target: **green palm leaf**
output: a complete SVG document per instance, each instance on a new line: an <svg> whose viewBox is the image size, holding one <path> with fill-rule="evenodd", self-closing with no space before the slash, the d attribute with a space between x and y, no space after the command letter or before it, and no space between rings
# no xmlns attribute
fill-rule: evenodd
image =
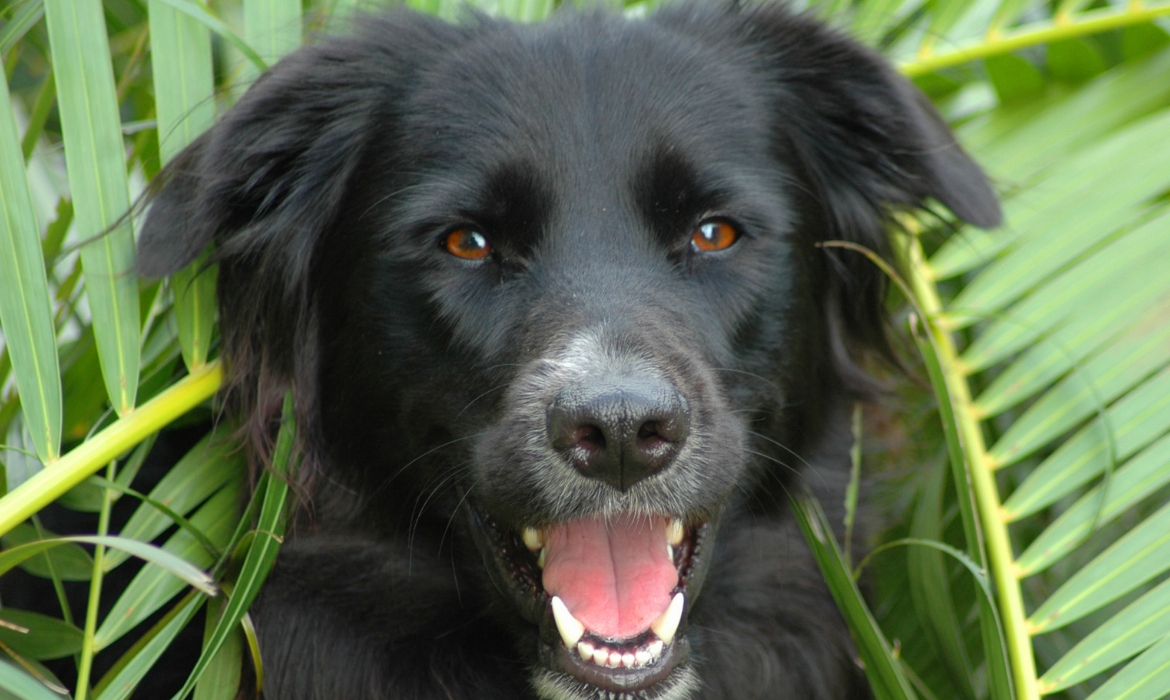
<svg viewBox="0 0 1170 700"><path fill-rule="evenodd" d="M942 369L947 378L982 388L973 402L954 405L959 422L972 426L964 447L974 472L1004 472L979 498L990 562L997 581L1020 697L1034 698L1078 685L1141 653L1091 696L1160 698L1170 693L1165 646L1170 603L1163 581L1170 564L1170 509L1157 490L1170 481L1170 279L1162 271L1170 260L1170 209L1162 196L1170 189L1170 103L1163 88L1170 83L1170 62L1165 52L1144 62L1122 66L1070 94L1024 107L999 107L964 126L974 150L1001 182L1010 182L1004 229L991 232L960 231L909 272L927 293L936 294L943 279L960 289L932 320L951 330L965 329L965 351ZM1116 96L1117 112L1096 115L1078 127L1052 129L1084 118L1082 96ZM1036 651L1043 675L1019 672ZM1114 615L1100 613L1121 600L1132 602ZM1060 647L1070 648L1044 668L1042 662ZM1106 539L1089 537L1106 526Z"/></svg>
<svg viewBox="0 0 1170 700"><path fill-rule="evenodd" d="M151 54L155 83L161 162L166 163L214 122L215 112L212 49L209 29L196 19L159 0L151 0L149 18L154 47ZM174 309L185 366L193 370L202 367L208 359L215 313L215 269L209 268L206 257L202 257L174 277L171 285L175 298Z"/></svg>
<svg viewBox="0 0 1170 700"><path fill-rule="evenodd" d="M0 325L11 358L26 420L37 454L42 462L51 463L59 456L62 419L62 404L60 374L48 283L20 145L7 86L0 88Z"/></svg>
<svg viewBox="0 0 1170 700"><path fill-rule="evenodd" d="M128 215L130 203L120 119L118 114L112 68L104 58L110 54L100 0L45 0L45 11L55 71L62 128L76 220L83 240L82 254L98 352L110 402L120 416L134 408L138 385L139 355L139 311L134 261L134 239Z"/></svg>
<svg viewBox="0 0 1170 700"><path fill-rule="evenodd" d="M302 29L301 25L302 3L298 0L245 0L243 4L245 33L244 38L248 45L254 48L259 56L270 65L301 44ZM246 75L247 83L259 76L254 66L249 66Z"/></svg>
<svg viewBox="0 0 1170 700"><path fill-rule="evenodd" d="M1170 626L1170 581L1166 581L1140 598L1086 637L1056 664L1046 672L1039 682L1042 689L1053 691L1065 688L1098 674L1131 656L1135 650L1141 650L1155 643L1166 635L1166 628Z"/></svg>

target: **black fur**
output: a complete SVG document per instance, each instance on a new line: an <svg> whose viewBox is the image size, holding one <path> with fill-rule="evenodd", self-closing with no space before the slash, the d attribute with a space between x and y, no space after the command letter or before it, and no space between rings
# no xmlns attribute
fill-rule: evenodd
<svg viewBox="0 0 1170 700"><path fill-rule="evenodd" d="M843 238L887 255L888 213L936 198L965 220L987 227L999 221L999 208L987 182L922 95L867 49L784 7L682 4L637 21L602 12L563 12L541 26L522 26L480 18L457 26L400 10L360 20L357 34L300 50L270 70L220 122L163 171L140 243L140 269L154 275L172 272L215 243L228 406L243 422L254 463L264 464L281 395L295 390L308 499L256 610L268 698L533 698L633 698L867 698L848 635L787 508L787 493L811 487L838 523L850 443L845 417L865 382L853 363L860 352L883 349L883 276L858 253L816 247L818 242ZM483 518L510 528L627 511L666 514L719 525L703 544L705 577L695 573L676 672L651 688L615 695L575 681L554 693L545 610L525 602L483 538ZM684 405L690 430L666 466L623 490L578 469L545 433L549 413L570 392L634 382L669 388ZM493 247L485 262L467 262L443 250L445 236L463 227L483 232ZM740 233L727 250L699 254L687 244L702 221L725 221Z"/></svg>

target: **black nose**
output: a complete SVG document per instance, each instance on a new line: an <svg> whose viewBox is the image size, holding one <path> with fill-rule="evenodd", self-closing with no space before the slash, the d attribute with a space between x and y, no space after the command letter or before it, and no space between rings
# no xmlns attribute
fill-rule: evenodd
<svg viewBox="0 0 1170 700"><path fill-rule="evenodd" d="M639 481L665 468L679 452L688 434L690 414L687 402L674 386L664 379L639 377L617 377L577 384L562 389L548 409L548 432L552 446L566 455L570 462L585 475L602 480L623 491Z"/></svg>

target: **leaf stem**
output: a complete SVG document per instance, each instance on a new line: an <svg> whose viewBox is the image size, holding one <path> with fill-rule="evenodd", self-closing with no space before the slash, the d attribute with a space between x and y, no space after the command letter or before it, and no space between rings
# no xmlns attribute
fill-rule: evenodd
<svg viewBox="0 0 1170 700"><path fill-rule="evenodd" d="M92 666L93 657L96 652L95 635L104 572L103 567L104 546L99 543L95 547L87 610L80 655L81 659L75 693L76 700L85 700L89 692L89 682ZM107 488L103 490L103 498L99 516L98 537L105 537L108 533L110 516L113 500L113 491ZM116 463L112 461L107 465L106 476L109 481L116 479Z"/></svg>
<svg viewBox="0 0 1170 700"><path fill-rule="evenodd" d="M863 410L861 402L855 402L853 409L851 422L853 442L850 452L851 466L850 475L845 498L845 508L844 559L848 566L853 566L852 551L852 538L859 492L860 472L862 456L863 424Z"/></svg>
<svg viewBox="0 0 1170 700"><path fill-rule="evenodd" d="M5 534L117 457L210 397L219 389L223 379L222 366L216 361L190 374L138 408L129 412L109 426L59 459L46 465L44 469L0 499L0 535Z"/></svg>
<svg viewBox="0 0 1170 700"><path fill-rule="evenodd" d="M944 310L917 236L907 235L906 242L905 272L907 280L927 318L926 331L932 334L940 366L953 403L954 415L970 470L970 477L984 537L990 573L995 584L1013 683L1019 700L1038 700L1040 696L1031 641L1026 629L1026 618L1019 581L1014 574L1014 558L1006 524L1000 516L1001 504L996 484L987 457L987 451L979 423L973 412L970 391L965 377L958 367L958 356L952 337L932 322Z"/></svg>
<svg viewBox="0 0 1170 700"><path fill-rule="evenodd" d="M1146 5L1131 3L1122 8L1108 7L1082 13L1074 17L1059 15L1053 19L1029 24L1010 32L990 32L985 36L959 43L955 49L939 53L927 51L916 58L901 64L900 69L907 77L915 77L953 66L1034 46L1148 22L1159 16L1170 15L1170 1Z"/></svg>
<svg viewBox="0 0 1170 700"><path fill-rule="evenodd" d="M68 625L75 625L62 580L55 570L52 557L45 553L44 555L44 562L50 574L62 613L62 618ZM45 532L40 520L36 515L32 515L32 522L37 534L37 539L46 539Z"/></svg>

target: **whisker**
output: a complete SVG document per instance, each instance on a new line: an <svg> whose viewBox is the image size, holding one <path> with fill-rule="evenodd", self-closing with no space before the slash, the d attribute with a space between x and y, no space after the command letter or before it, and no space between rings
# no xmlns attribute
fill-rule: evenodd
<svg viewBox="0 0 1170 700"><path fill-rule="evenodd" d="M769 385L779 392L781 391L780 387L770 380L764 377L754 373L734 368L722 367L711 367L715 371L728 372L740 374L759 380Z"/></svg>
<svg viewBox="0 0 1170 700"><path fill-rule="evenodd" d="M433 187L435 183L444 184L459 189L464 189L465 185L452 178L444 178L432 175L432 182L421 182L405 186L395 191L385 195L379 198L372 203L359 215L359 219L363 219L378 206L399 196L412 190Z"/></svg>
<svg viewBox="0 0 1170 700"><path fill-rule="evenodd" d="M799 475L800 471L794 467L776 458L761 452L754 451L749 449L747 452L772 462L785 468L795 474Z"/></svg>
<svg viewBox="0 0 1170 700"><path fill-rule="evenodd" d="M484 372L489 372L493 370L502 368L511 367L522 367L525 365L522 363L499 363L484 368Z"/></svg>
<svg viewBox="0 0 1170 700"><path fill-rule="evenodd" d="M455 417L456 421L470 408L472 404L491 393L507 387L507 384L502 384L485 391L472 399L461 409Z"/></svg>
<svg viewBox="0 0 1170 700"><path fill-rule="evenodd" d="M475 484L473 482L464 492L455 506L440 539L440 548L447 535L464 504L468 499Z"/></svg>
<svg viewBox="0 0 1170 700"><path fill-rule="evenodd" d="M765 454L762 452L756 452L755 449L749 449L746 452L776 463L794 474L800 474L800 470L786 462L778 459L769 454ZM828 483L825 479L825 475L820 473L819 469L815 468L807 462L805 464L808 468L808 473L814 474L820 481L820 485L828 489ZM784 488L784 483L780 481L780 487Z"/></svg>
<svg viewBox="0 0 1170 700"><path fill-rule="evenodd" d="M816 471L816 469L799 454L785 445L767 436L752 430L748 429L747 432L754 436L762 439L786 451L798 459L806 467L811 470Z"/></svg>
<svg viewBox="0 0 1170 700"><path fill-rule="evenodd" d="M471 461L467 461L450 469L438 479L434 481L421 505L419 503L419 499L423 498L423 492L419 493L415 500L415 505L412 512L407 534L408 542L408 572L409 570L409 562L412 561L415 537L419 526L429 504L439 493L443 491L444 487L458 478Z"/></svg>
<svg viewBox="0 0 1170 700"><path fill-rule="evenodd" d="M439 450L459 442L480 437L486 433L484 432L477 433L457 438L434 447L413 458L401 467L392 475L388 478L376 489L371 494L371 496L378 494L390 485L391 482L399 476L407 469L418 461Z"/></svg>

